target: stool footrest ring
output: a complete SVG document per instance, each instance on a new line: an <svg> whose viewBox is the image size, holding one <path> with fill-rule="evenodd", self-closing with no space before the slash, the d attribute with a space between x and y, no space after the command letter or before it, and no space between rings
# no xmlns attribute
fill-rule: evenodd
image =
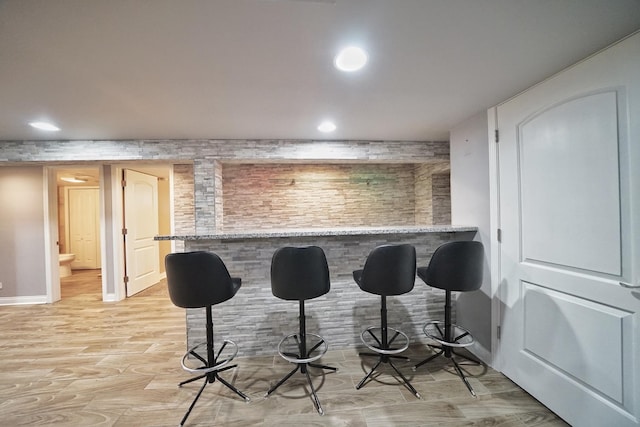
<svg viewBox="0 0 640 427"><path fill-rule="evenodd" d="M368 328L361 333L361 340L364 345L371 350L379 354L388 355L398 354L408 349L409 343L409 339L407 335L401 331L391 328L387 328L388 333L393 333L391 340L388 344L392 344L395 340L396 337L400 336L404 339L399 347L393 348L380 348L381 343L379 339L373 334L372 330L377 330L381 331L381 327L372 327ZM371 336L376 341L374 346L370 341L372 340L367 340L366 335Z"/></svg>
<svg viewBox="0 0 640 427"><path fill-rule="evenodd" d="M286 345L292 346L291 342L291 338L295 338L296 345L295 352L299 353L300 350L299 333L293 333L283 338L278 345L278 354L285 360L292 363L300 364L311 363L321 358L328 350L328 345L322 336L312 333L306 333L306 337L313 337L317 339L316 343L311 346L310 345L311 351L307 351L308 355L300 355L298 358L293 356L294 352L291 348L287 349ZM317 352L317 353L312 356L309 354Z"/></svg>
<svg viewBox="0 0 640 427"><path fill-rule="evenodd" d="M450 325L450 332L451 340L447 341L445 338L444 323L439 321L434 321L426 324L423 328L425 335L440 344L449 347L460 347L460 348L469 346L474 343L474 339L470 332L466 329L457 325L453 324Z"/></svg>
<svg viewBox="0 0 640 427"><path fill-rule="evenodd" d="M201 366L193 368L186 364L187 359L195 354L198 354L196 350L206 346L207 342L200 343L188 350L184 355L181 361L182 368L186 371L195 374L203 375L215 371L219 370L231 362L236 356L238 352L238 347L235 342L228 340L224 340L222 345L217 354L215 363L213 366L209 366L204 362L205 358L195 357L202 362ZM224 355L222 359L219 358L223 350L229 346L231 353L230 355Z"/></svg>

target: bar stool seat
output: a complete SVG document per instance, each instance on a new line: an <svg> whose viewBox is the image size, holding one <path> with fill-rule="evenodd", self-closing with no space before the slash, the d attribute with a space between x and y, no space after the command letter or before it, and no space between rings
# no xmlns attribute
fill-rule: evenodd
<svg viewBox="0 0 640 427"><path fill-rule="evenodd" d="M184 424L207 384L212 383L217 380L248 402L250 398L220 376L219 373L233 368L238 365L229 365L238 354L238 346L231 340L223 340L219 349L215 353L212 313L212 306L222 303L232 298L241 287L241 278L231 278L223 261L214 253L202 251L178 253L168 254L165 258L165 264L169 294L171 300L175 306L188 309L199 308L204 308L206 316L206 341L189 348L182 358L181 363L183 369L196 376L180 383L179 387L205 377L204 382L181 421L180 426Z"/></svg>
<svg viewBox="0 0 640 427"><path fill-rule="evenodd" d="M360 355L378 357L378 361L374 366L358 384L355 389L360 389L382 363L389 364L400 377L404 385L418 398L422 398L405 376L401 373L393 363L391 358L410 359L399 355L409 347L409 339L406 334L396 329L388 327L387 318L387 296L401 295L410 292L414 286L416 270L416 249L411 245L403 245L384 245L376 247L368 256L363 269L354 271L353 276L354 280L363 291L380 296L381 302L381 327L367 327L361 334L361 339L364 345L374 353L360 353ZM401 343L396 343L397 337L401 337ZM392 337L388 338L391 331Z"/></svg>
<svg viewBox="0 0 640 427"><path fill-rule="evenodd" d="M284 247L277 250L272 257L271 270L271 283L273 295L283 300L297 300L299 304L299 331L284 337L278 345L278 354L285 360L297 366L266 392L266 398L299 370L305 375L310 388L312 401L318 413L323 416L324 411L318 398L307 368L312 367L337 372L337 368L314 363L318 360L327 352L328 346L324 338L317 334L306 332L305 301L319 297L329 292L330 288L329 269L324 251L320 247L314 246L306 247Z"/></svg>
<svg viewBox="0 0 640 427"><path fill-rule="evenodd" d="M481 242L473 241L456 241L446 243L438 247L434 252L427 267L419 267L416 274L428 285L432 287L445 290L445 306L444 321L433 321L426 324L423 329L427 337L435 341L440 345L429 344L429 346L437 350L437 353L428 357L413 367L413 371L441 355L448 359L452 362L457 373L473 396L476 398L476 394L454 356L458 356L477 364L483 364L479 360L457 352L454 349L468 347L474 343L474 338L468 330L452 322L452 292L469 292L477 290L481 287L483 276L484 248Z"/></svg>

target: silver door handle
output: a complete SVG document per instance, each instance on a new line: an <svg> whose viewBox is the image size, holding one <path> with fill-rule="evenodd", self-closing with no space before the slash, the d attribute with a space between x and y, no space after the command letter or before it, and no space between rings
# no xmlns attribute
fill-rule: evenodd
<svg viewBox="0 0 640 427"><path fill-rule="evenodd" d="M633 285L629 283L624 282L620 281L622 282L619 282L622 287L633 289L640 289L640 285L636 286Z"/></svg>

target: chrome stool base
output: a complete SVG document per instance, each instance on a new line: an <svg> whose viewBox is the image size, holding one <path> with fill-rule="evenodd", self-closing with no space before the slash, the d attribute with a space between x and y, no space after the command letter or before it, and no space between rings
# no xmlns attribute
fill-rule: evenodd
<svg viewBox="0 0 640 427"><path fill-rule="evenodd" d="M412 367L413 371L441 355L451 360L458 375L462 380L473 397L477 396L470 383L457 362L453 356L461 357L479 365L483 365L480 361L459 353L454 350L457 348L462 348L467 347L476 342L468 330L452 323L448 325L448 332L444 322L434 321L424 325L423 330L426 336L441 345L435 345L429 344L429 347L440 350L437 353L425 359Z"/></svg>
<svg viewBox="0 0 640 427"><path fill-rule="evenodd" d="M393 358L402 359L408 361L408 357L398 355L409 347L409 337L401 331L393 328L385 328L369 327L361 333L361 340L366 347L375 353L360 353L361 356L369 356L378 357L378 361L374 366L358 384L355 389L360 389L382 363L386 363L390 365L402 380L404 384L417 398L421 399L420 395L401 372L396 368L391 359ZM395 347L390 347L398 337L402 337L401 343ZM391 339L388 339L389 332L393 333ZM374 331L379 331L379 336L374 335ZM371 342L371 337L375 343Z"/></svg>
<svg viewBox="0 0 640 427"><path fill-rule="evenodd" d="M238 348L234 341L224 340L216 355L213 354L213 345L209 349L209 344L205 342L198 344L187 351L181 361L182 369L197 376L179 383L179 387L192 382L205 378L204 382L195 397L180 423L181 427L185 423L187 419L207 384L215 382L217 380L248 402L250 398L220 376L219 373L233 368L238 365L228 365L237 356ZM201 365L194 367L190 366L187 362L190 357L197 359ZM204 348L208 356L202 357L197 351ZM210 364L208 360L214 361ZM227 353L223 352L227 349Z"/></svg>
<svg viewBox="0 0 640 427"><path fill-rule="evenodd" d="M319 415L324 415L324 411L318 398L314 387L308 372L308 367L330 370L336 372L337 368L319 364L312 363L321 358L328 351L328 346L324 338L317 334L311 333L307 333L300 339L300 334L294 333L283 338L278 345L278 354L285 360L297 366L281 379L277 384L270 388L265 395L266 398L274 391L283 384L299 370L306 376L311 392L311 397L315 407ZM313 337L317 341L307 352L306 347L306 337ZM292 350L293 345L292 341L295 341L295 348ZM298 353L294 353L297 349Z"/></svg>

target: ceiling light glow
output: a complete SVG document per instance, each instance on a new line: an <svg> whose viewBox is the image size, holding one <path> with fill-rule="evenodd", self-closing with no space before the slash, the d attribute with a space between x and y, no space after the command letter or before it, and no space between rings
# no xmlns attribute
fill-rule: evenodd
<svg viewBox="0 0 640 427"><path fill-rule="evenodd" d="M329 121L323 121L317 128L320 132L327 133L332 132L336 130L336 126L333 122Z"/></svg>
<svg viewBox="0 0 640 427"><path fill-rule="evenodd" d="M53 124L48 122L34 121L36 122L30 122L29 125L37 129L47 131L58 131L61 129L59 128Z"/></svg>
<svg viewBox="0 0 640 427"><path fill-rule="evenodd" d="M354 46L350 46L340 51L334 60L335 67L342 71L351 72L361 69L367 63L368 57L367 53L361 48Z"/></svg>
<svg viewBox="0 0 640 427"><path fill-rule="evenodd" d="M78 177L61 177L60 179L63 181L73 183L83 183L87 182L87 179L80 178Z"/></svg>

